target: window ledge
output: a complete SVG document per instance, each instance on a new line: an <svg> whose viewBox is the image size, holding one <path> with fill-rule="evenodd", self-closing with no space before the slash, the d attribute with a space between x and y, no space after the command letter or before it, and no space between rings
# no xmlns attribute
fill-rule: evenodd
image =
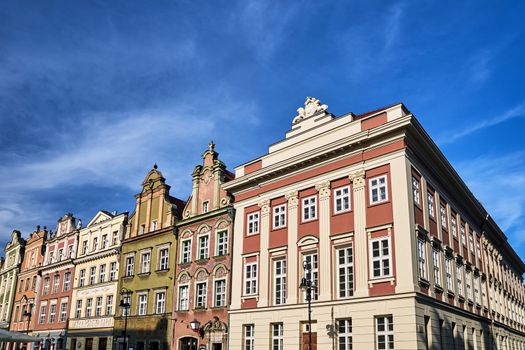
<svg viewBox="0 0 525 350"><path fill-rule="evenodd" d="M212 257L217 260L218 259L224 259L228 257L229 255L230 254L226 254L222 255L216 255Z"/></svg>
<svg viewBox="0 0 525 350"><path fill-rule="evenodd" d="M443 293L444 290L443 287L439 286L440 285L435 285L434 287L435 291L440 292L438 293Z"/></svg>
<svg viewBox="0 0 525 350"><path fill-rule="evenodd" d="M196 260L195 263L199 264L203 264L209 262L210 258L209 260L209 256L208 258L204 258Z"/></svg>
<svg viewBox="0 0 525 350"><path fill-rule="evenodd" d="M187 262L178 263L180 264L178 265L182 268L187 267L191 265L191 261Z"/></svg>
<svg viewBox="0 0 525 350"><path fill-rule="evenodd" d="M123 279L131 279L135 276L133 275L126 275L128 276L123 276Z"/></svg>
<svg viewBox="0 0 525 350"><path fill-rule="evenodd" d="M424 287L427 288L430 286L430 282L426 279L422 277L420 277L419 280L419 284Z"/></svg>
<svg viewBox="0 0 525 350"><path fill-rule="evenodd" d="M210 309L214 310L222 310L226 309L226 306L215 306Z"/></svg>
<svg viewBox="0 0 525 350"><path fill-rule="evenodd" d="M143 277L148 276L152 273L150 272L145 272L137 274L139 277Z"/></svg>
<svg viewBox="0 0 525 350"><path fill-rule="evenodd" d="M448 295L454 297L455 295L455 294L452 290L448 289L447 292Z"/></svg>
<svg viewBox="0 0 525 350"><path fill-rule="evenodd" d="M171 269L168 268L164 269L159 269L154 272L161 273L167 272Z"/></svg>
<svg viewBox="0 0 525 350"><path fill-rule="evenodd" d="M197 307L196 309L195 307L193 311L196 312L204 312L208 309L205 307Z"/></svg>
<svg viewBox="0 0 525 350"><path fill-rule="evenodd" d="M393 285L395 281L395 277L391 276L387 276L389 277L381 277L377 278L369 279L368 284L369 284L369 288L372 287L373 284L386 282L390 282L391 285Z"/></svg>

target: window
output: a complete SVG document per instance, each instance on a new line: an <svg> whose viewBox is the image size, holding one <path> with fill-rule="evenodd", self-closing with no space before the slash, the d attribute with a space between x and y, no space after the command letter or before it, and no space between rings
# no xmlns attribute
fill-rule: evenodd
<svg viewBox="0 0 525 350"><path fill-rule="evenodd" d="M93 241L92 250L93 251L97 250L98 246L98 237L94 237Z"/></svg>
<svg viewBox="0 0 525 350"><path fill-rule="evenodd" d="M141 273L148 273L150 272L150 268L151 252L149 251L147 252L143 252L141 255Z"/></svg>
<svg viewBox="0 0 525 350"><path fill-rule="evenodd" d="M179 297L178 310L188 310L189 308L189 288L186 284L185 286L180 286L179 289Z"/></svg>
<svg viewBox="0 0 525 350"><path fill-rule="evenodd" d="M250 263L245 265L245 294L248 295L252 295L257 294L257 264L255 263Z"/></svg>
<svg viewBox="0 0 525 350"><path fill-rule="evenodd" d="M461 241L464 246L466 246L466 241L465 230L465 226L462 224L460 228L461 240Z"/></svg>
<svg viewBox="0 0 525 350"><path fill-rule="evenodd" d="M334 190L334 212L337 213L344 212L350 210L351 207L350 202L350 186L339 188Z"/></svg>
<svg viewBox="0 0 525 350"><path fill-rule="evenodd" d="M373 278L387 277L391 275L390 262L391 259L390 254L390 238L387 237L371 240L372 260L371 259L372 267L372 274Z"/></svg>
<svg viewBox="0 0 525 350"><path fill-rule="evenodd" d="M276 229L282 228L286 226L286 204L282 204L282 205L275 206L273 209L273 228Z"/></svg>
<svg viewBox="0 0 525 350"><path fill-rule="evenodd" d="M87 253L88 245L88 241L86 240L85 239L82 243L82 255L86 255Z"/></svg>
<svg viewBox="0 0 525 350"><path fill-rule="evenodd" d="M469 246L471 254L472 256L474 253L474 245L472 231L469 235Z"/></svg>
<svg viewBox="0 0 525 350"><path fill-rule="evenodd" d="M412 186L414 203L418 205L419 207L421 199L420 196L420 184L419 179L414 176L412 176Z"/></svg>
<svg viewBox="0 0 525 350"><path fill-rule="evenodd" d="M40 311L39 324L43 324L45 323L46 315L46 305L41 305Z"/></svg>
<svg viewBox="0 0 525 350"><path fill-rule="evenodd" d="M456 275L457 291L460 296L463 296L463 280L462 269L462 265L458 264L456 266Z"/></svg>
<svg viewBox="0 0 525 350"><path fill-rule="evenodd" d="M59 288L60 280L60 275L56 275L54 276L53 285L53 293L57 293Z"/></svg>
<svg viewBox="0 0 525 350"><path fill-rule="evenodd" d="M275 260L274 263L274 304L276 305L285 304L286 300L286 260L283 259L279 260Z"/></svg>
<svg viewBox="0 0 525 350"><path fill-rule="evenodd" d="M138 236L139 235L143 235L145 232L145 224L141 224L139 228Z"/></svg>
<svg viewBox="0 0 525 350"><path fill-rule="evenodd" d="M226 231L221 231L216 234L217 243L217 256L223 256L228 254L228 232Z"/></svg>
<svg viewBox="0 0 525 350"><path fill-rule="evenodd" d="M486 305L487 298L486 293L486 284L484 280L482 278L481 283L481 303L482 305ZM520 315L520 319L519 322L522 323L522 320Z"/></svg>
<svg viewBox="0 0 525 350"><path fill-rule="evenodd" d="M222 307L226 306L226 280L216 280L214 284L214 307Z"/></svg>
<svg viewBox="0 0 525 350"><path fill-rule="evenodd" d="M157 229L157 220L153 220L150 225L150 232L158 230Z"/></svg>
<svg viewBox="0 0 525 350"><path fill-rule="evenodd" d="M303 257L303 267L305 263L311 267L310 271L307 271L304 277L312 281L313 282L312 289L311 300L317 300L318 298L318 257L317 253L312 253L310 254L305 254ZM306 292L303 292L303 298L306 302Z"/></svg>
<svg viewBox="0 0 525 350"><path fill-rule="evenodd" d="M452 215L451 220L451 226L452 234L454 238L457 238L457 224L456 220L455 215Z"/></svg>
<svg viewBox="0 0 525 350"><path fill-rule="evenodd" d="M90 273L89 280L89 284L92 285L95 283L96 271L96 266L92 266L91 268L90 266Z"/></svg>
<svg viewBox="0 0 525 350"><path fill-rule="evenodd" d="M206 282L196 283L196 299L195 308L206 308L207 283Z"/></svg>
<svg viewBox="0 0 525 350"><path fill-rule="evenodd" d="M302 222L316 219L317 215L316 210L316 206L317 198L316 196L313 196L302 199Z"/></svg>
<svg viewBox="0 0 525 350"><path fill-rule="evenodd" d="M147 294L145 293L138 295L138 307L137 314L140 315L146 315L147 309Z"/></svg>
<svg viewBox="0 0 525 350"><path fill-rule="evenodd" d="M126 316L127 314L129 317L130 312L130 308L120 308L122 309L121 314L122 316ZM126 304L131 305L131 299L130 295L125 295L123 298L124 303L128 303Z"/></svg>
<svg viewBox="0 0 525 350"><path fill-rule="evenodd" d="M88 298L86 301L86 304L85 317L91 317L91 313L93 300L92 298Z"/></svg>
<svg viewBox="0 0 525 350"><path fill-rule="evenodd" d="M164 291L160 292L155 293L155 311L157 315L160 315L165 313L166 296L166 292Z"/></svg>
<svg viewBox="0 0 525 350"><path fill-rule="evenodd" d="M432 253L434 281L435 285L440 286L441 286L441 279L440 264L440 260L439 251L433 248Z"/></svg>
<svg viewBox="0 0 525 350"><path fill-rule="evenodd" d="M422 239L418 239L418 267L419 277L423 279L427 280L428 278L426 271L426 258L425 247L425 243Z"/></svg>
<svg viewBox="0 0 525 350"><path fill-rule="evenodd" d="M19 289L18 291L19 293L22 292L23 288L23 281L25 280L21 279L20 280Z"/></svg>
<svg viewBox="0 0 525 350"><path fill-rule="evenodd" d="M353 246L348 246L348 247L337 249L336 253L337 263L337 276L338 294L339 298L344 298L351 297L353 294L354 281L353 270Z"/></svg>
<svg viewBox="0 0 525 350"><path fill-rule="evenodd" d="M272 325L271 323L272 350L282 350L284 349L283 340L284 342L283 331L283 323L273 323Z"/></svg>
<svg viewBox="0 0 525 350"><path fill-rule="evenodd" d="M109 277L109 281L113 281L116 280L117 266L117 262L111 262L110 265Z"/></svg>
<svg viewBox="0 0 525 350"><path fill-rule="evenodd" d="M159 250L159 270L168 270L169 264L169 249L167 248L162 248L160 249Z"/></svg>
<svg viewBox="0 0 525 350"><path fill-rule="evenodd" d="M370 194L369 192L370 198L370 204L376 204L388 201L387 186L386 179L386 175L384 175L379 177L373 178L369 180Z"/></svg>
<svg viewBox="0 0 525 350"><path fill-rule="evenodd" d="M187 263L191 262L191 240L185 240L183 241L182 242L182 246L181 263Z"/></svg>
<svg viewBox="0 0 525 350"><path fill-rule="evenodd" d="M22 320L22 315L20 313L20 306L18 305L16 305L15 312L13 316L13 319L16 323L17 322Z"/></svg>
<svg viewBox="0 0 525 350"><path fill-rule="evenodd" d="M247 224L248 224L247 230L247 234L250 235L251 234L255 234L259 232L259 212L255 212L255 213L248 214Z"/></svg>
<svg viewBox="0 0 525 350"><path fill-rule="evenodd" d="M474 276L474 301L478 304L482 304L480 303L479 294L479 276L475 275Z"/></svg>
<svg viewBox="0 0 525 350"><path fill-rule="evenodd" d="M72 273L68 272L64 274L63 290L64 292L69 291L70 287L71 279L71 274Z"/></svg>
<svg viewBox="0 0 525 350"><path fill-rule="evenodd" d="M50 282L50 278L48 277L47 276L44 280L43 295L47 295L49 292Z"/></svg>
<svg viewBox="0 0 525 350"><path fill-rule="evenodd" d="M442 228L447 229L446 211L446 210L445 206L441 205L440 206L440 216L441 224Z"/></svg>
<svg viewBox="0 0 525 350"><path fill-rule="evenodd" d="M429 192L427 193L428 205L427 203L428 207L429 216L432 218L436 217L435 216L434 207L434 197L433 193Z"/></svg>
<svg viewBox="0 0 525 350"><path fill-rule="evenodd" d="M48 263L50 264L54 262L54 252L50 252L49 257L49 261ZM10 265L11 265L10 260L11 262L11 258L10 257L9 264Z"/></svg>
<svg viewBox="0 0 525 350"><path fill-rule="evenodd" d="M126 258L126 270L125 277L133 276L134 270L134 256L129 256L127 257Z"/></svg>
<svg viewBox="0 0 525 350"><path fill-rule="evenodd" d="M380 316L376 318L376 332L377 340L376 342L378 350L389 350L394 349L394 339L393 324L393 320L392 316Z"/></svg>
<svg viewBox="0 0 525 350"><path fill-rule="evenodd" d="M254 326L255 325L252 324L248 325L244 325L244 345L243 350L254 350Z"/></svg>
<svg viewBox="0 0 525 350"><path fill-rule="evenodd" d="M35 276L33 276L32 280L31 289L34 291L36 289L37 277Z"/></svg>
<svg viewBox="0 0 525 350"><path fill-rule="evenodd" d="M106 265L104 264L99 266L99 283L101 283L105 282L106 269Z"/></svg>
<svg viewBox="0 0 525 350"><path fill-rule="evenodd" d="M113 311L113 295L107 295L106 300L106 315L108 316L112 315Z"/></svg>
<svg viewBox="0 0 525 350"><path fill-rule="evenodd" d="M95 316L98 317L100 317L102 314L102 297L97 297L96 300Z"/></svg>
<svg viewBox="0 0 525 350"><path fill-rule="evenodd" d="M352 350L352 319L342 319L337 321L338 337L338 350Z"/></svg>
<svg viewBox="0 0 525 350"><path fill-rule="evenodd" d="M73 245L69 245L68 247L67 254L67 258L72 258L73 250Z"/></svg>
<svg viewBox="0 0 525 350"><path fill-rule="evenodd" d="M112 245L116 245L118 242L118 231L113 231L112 236Z"/></svg>
<svg viewBox="0 0 525 350"><path fill-rule="evenodd" d="M468 299L471 299L472 301L472 290L471 285L472 287L471 271L467 270L466 273L466 292Z"/></svg>
<svg viewBox="0 0 525 350"><path fill-rule="evenodd" d="M101 249L103 249L107 247L109 242L108 241L108 235L106 234L102 236L102 240Z"/></svg>
<svg viewBox="0 0 525 350"><path fill-rule="evenodd" d="M75 317L76 318L81 318L82 304L83 301L81 300L77 300L76 304Z"/></svg>
<svg viewBox="0 0 525 350"><path fill-rule="evenodd" d="M446 257L445 260L445 265L446 279L447 289L452 292L453 291L452 274L452 259L448 257Z"/></svg>
<svg viewBox="0 0 525 350"><path fill-rule="evenodd" d="M209 235L199 236L199 246L198 259L200 260L209 258Z"/></svg>
<svg viewBox="0 0 525 350"><path fill-rule="evenodd" d="M202 211L203 213L207 213L209 210L209 201L205 201L203 202Z"/></svg>

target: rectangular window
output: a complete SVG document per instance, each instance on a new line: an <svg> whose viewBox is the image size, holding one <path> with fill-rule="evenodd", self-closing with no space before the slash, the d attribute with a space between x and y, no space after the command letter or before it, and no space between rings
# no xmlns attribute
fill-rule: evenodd
<svg viewBox="0 0 525 350"><path fill-rule="evenodd" d="M338 350L352 350L352 319L343 319L337 320L338 340Z"/></svg>
<svg viewBox="0 0 525 350"><path fill-rule="evenodd" d="M482 305L486 305L487 298L486 293L486 285L484 280L482 278L481 283L481 303ZM522 321L521 315L520 318L519 322L521 323Z"/></svg>
<svg viewBox="0 0 525 350"><path fill-rule="evenodd" d="M107 295L106 300L106 315L109 316L113 314L113 295Z"/></svg>
<svg viewBox="0 0 525 350"><path fill-rule="evenodd" d="M313 220L317 218L317 214L316 207L317 197L315 196L310 196L312 197L303 198L302 201L302 222L306 221Z"/></svg>
<svg viewBox="0 0 525 350"><path fill-rule="evenodd" d="M274 305L285 304L286 300L286 260L282 259L280 260L275 260L274 263Z"/></svg>
<svg viewBox="0 0 525 350"><path fill-rule="evenodd" d="M353 294L354 281L353 268L353 246L348 246L348 247L337 249L336 253L337 259L337 276L338 294L339 298L344 298L351 297Z"/></svg>
<svg viewBox="0 0 525 350"><path fill-rule="evenodd" d="M216 237L217 241L217 256L224 256L228 254L228 232L226 231L221 231L219 232L218 232Z"/></svg>
<svg viewBox="0 0 525 350"><path fill-rule="evenodd" d="M273 209L273 229L277 229L282 228L286 226L286 204L282 204L282 205L275 206Z"/></svg>
<svg viewBox="0 0 525 350"><path fill-rule="evenodd" d="M394 349L394 337L393 324L393 320L392 316L380 316L376 318L376 337L377 350L390 350Z"/></svg>
<svg viewBox="0 0 525 350"><path fill-rule="evenodd" d="M216 280L214 284L214 307L222 307L226 306L226 280Z"/></svg>
<svg viewBox="0 0 525 350"><path fill-rule="evenodd" d="M195 307L198 308L206 308L206 302L207 288L207 284L208 283L205 282L201 283L197 283L196 286L196 300Z"/></svg>
<svg viewBox="0 0 525 350"><path fill-rule="evenodd" d="M145 224L141 224L139 228L138 236L139 235L143 235L145 232Z"/></svg>
<svg viewBox="0 0 525 350"><path fill-rule="evenodd" d="M112 245L116 245L118 242L118 231L113 231L112 236Z"/></svg>
<svg viewBox="0 0 525 350"><path fill-rule="evenodd" d="M423 279L427 280L428 278L426 271L426 258L425 247L425 243L422 239L418 239L418 267L419 277Z"/></svg>
<svg viewBox="0 0 525 350"><path fill-rule="evenodd" d="M123 298L124 303L130 305L131 305L131 296L129 295L125 295ZM123 316L130 315L130 309L129 307L127 308L120 308L122 309L121 314Z"/></svg>
<svg viewBox="0 0 525 350"><path fill-rule="evenodd" d="M338 188L334 190L334 212L337 213L348 211L349 211L351 207L350 203L350 186L345 186L347 187Z"/></svg>
<svg viewBox="0 0 525 350"><path fill-rule="evenodd" d="M466 246L466 241L465 226L462 224L460 228L461 240L461 244L462 242L463 246Z"/></svg>
<svg viewBox="0 0 525 350"><path fill-rule="evenodd" d="M457 238L457 224L456 219L454 215L452 215L451 218L451 226L452 234L454 238Z"/></svg>
<svg viewBox="0 0 525 350"><path fill-rule="evenodd" d="M99 266L99 283L101 283L105 282L106 270L106 265L104 264Z"/></svg>
<svg viewBox="0 0 525 350"><path fill-rule="evenodd" d="M43 295L47 295L49 292L50 282L50 278L48 277L47 276L44 280Z"/></svg>
<svg viewBox="0 0 525 350"><path fill-rule="evenodd" d="M452 259L448 257L445 260L445 264L446 280L447 288L449 291L453 291L452 274Z"/></svg>
<svg viewBox="0 0 525 350"><path fill-rule="evenodd" d="M259 232L259 212L254 213L248 214L247 225L247 233L248 235L253 234L255 234Z"/></svg>
<svg viewBox="0 0 525 350"><path fill-rule="evenodd" d="M86 304L85 317L91 317L91 313L92 309L93 300L92 298L88 298L86 301Z"/></svg>
<svg viewBox="0 0 525 350"><path fill-rule="evenodd" d="M456 266L456 277L457 291L460 296L464 296L463 291L463 280L462 269L462 265L458 264Z"/></svg>
<svg viewBox="0 0 525 350"><path fill-rule="evenodd" d="M166 292L164 291L160 292L155 293L155 310L157 315L161 315L165 313L166 299Z"/></svg>
<svg viewBox="0 0 525 350"><path fill-rule="evenodd" d="M271 326L271 332L272 350L284 350L284 347L283 343L284 339L283 334L283 323L272 323Z"/></svg>
<svg viewBox="0 0 525 350"><path fill-rule="evenodd" d="M471 275L471 271L467 270L466 273L466 290L467 298L471 300L472 300L472 287L471 289L472 284Z"/></svg>
<svg viewBox="0 0 525 350"><path fill-rule="evenodd" d="M254 338L255 340L254 333L254 326L255 325L252 324L248 325L244 325L244 341L244 345L243 350L254 350Z"/></svg>
<svg viewBox="0 0 525 350"><path fill-rule="evenodd" d="M442 205L440 205L440 216L441 224L442 228L447 229L446 211L446 208Z"/></svg>
<svg viewBox="0 0 525 350"><path fill-rule="evenodd" d="M88 241L86 240L85 239L82 243L82 255L86 255L87 253L88 245Z"/></svg>
<svg viewBox="0 0 525 350"><path fill-rule="evenodd" d="M209 235L199 236L199 244L198 259L200 260L209 258Z"/></svg>
<svg viewBox="0 0 525 350"><path fill-rule="evenodd" d="M150 225L150 232L156 231L157 229L157 221L155 220L153 220Z"/></svg>
<svg viewBox="0 0 525 350"><path fill-rule="evenodd" d="M60 315L59 322L65 322L67 317L67 307L68 303L63 302L62 304L61 302Z"/></svg>
<svg viewBox="0 0 525 350"><path fill-rule="evenodd" d="M125 277L128 277L133 276L134 272L134 256L130 256L126 257L126 266Z"/></svg>
<svg viewBox="0 0 525 350"><path fill-rule="evenodd" d="M375 278L387 277L391 275L391 271L390 264L391 266L390 243L390 238L386 237L375 239L370 241L371 251L372 276Z"/></svg>
<svg viewBox="0 0 525 350"><path fill-rule="evenodd" d="M474 276L474 301L478 304L482 304L480 303L479 294L479 276L475 275Z"/></svg>
<svg viewBox="0 0 525 350"><path fill-rule="evenodd" d="M117 267L117 263L115 262L111 262L110 265L109 277L109 281L113 281L116 280Z"/></svg>
<svg viewBox="0 0 525 350"><path fill-rule="evenodd" d="M312 288L311 299L316 301L318 298L318 253L312 253L303 255L303 267L305 263L310 266L310 270L306 271L305 275L304 277L309 280L313 282ZM303 299L306 303L307 299L306 291L305 291L303 294Z"/></svg>
<svg viewBox="0 0 525 350"><path fill-rule="evenodd" d="M427 198L428 202L427 204L429 215L432 219L433 218L435 217L434 204L434 195L430 192L427 193Z"/></svg>
<svg viewBox="0 0 525 350"><path fill-rule="evenodd" d="M434 276L434 281L435 285L440 286L441 286L441 280L440 261L440 257L439 253L440 252L435 249L432 250L433 270Z"/></svg>
<svg viewBox="0 0 525 350"><path fill-rule="evenodd" d="M100 317L102 314L102 297L97 297L96 300L95 316L98 317Z"/></svg>
<svg viewBox="0 0 525 350"><path fill-rule="evenodd" d="M54 276L53 285L53 293L57 293L59 289L60 279L60 275L56 275Z"/></svg>
<svg viewBox="0 0 525 350"><path fill-rule="evenodd" d="M472 256L474 253L474 244L473 240L472 231L469 235L469 246L471 254ZM473 256L472 258L474 258Z"/></svg>
<svg viewBox="0 0 525 350"><path fill-rule="evenodd" d="M140 315L146 315L147 311L147 294L145 293L138 295L138 305L137 314Z"/></svg>
<svg viewBox="0 0 525 350"><path fill-rule="evenodd" d="M418 179L414 176L412 176L412 183L413 197L414 203L420 206L421 197L420 196L420 184L419 179Z"/></svg>
<svg viewBox="0 0 525 350"><path fill-rule="evenodd" d="M45 323L46 315L46 305L41 305L40 311L39 324L43 324Z"/></svg>
<svg viewBox="0 0 525 350"><path fill-rule="evenodd" d="M163 271L164 270L168 270L169 266L169 249L167 248L162 248L160 249L159 250L159 270Z"/></svg>
<svg viewBox="0 0 525 350"><path fill-rule="evenodd" d="M182 244L181 248L182 252L181 257L181 263L187 263L191 262L191 240L187 239L189 240L183 240L181 244Z"/></svg>
<svg viewBox="0 0 525 350"><path fill-rule="evenodd" d="M141 255L141 273L149 273L150 271L151 252L149 251L147 252L143 252Z"/></svg>
<svg viewBox="0 0 525 350"><path fill-rule="evenodd" d="M250 263L245 265L245 295L253 295L257 294L257 264L255 263Z"/></svg>
<svg viewBox="0 0 525 350"><path fill-rule="evenodd" d="M203 213L207 213L209 210L209 203L208 201L204 201L203 204L202 209L203 207Z"/></svg>
<svg viewBox="0 0 525 350"><path fill-rule="evenodd" d="M81 318L82 304L82 300L77 300L76 304L75 317L76 318Z"/></svg>
<svg viewBox="0 0 525 350"><path fill-rule="evenodd" d="M101 249L105 249L108 245L109 241L108 243L108 235L106 234L102 236Z"/></svg>
<svg viewBox="0 0 525 350"><path fill-rule="evenodd" d="M96 266L94 266L90 268L89 284L92 285L95 283L96 273Z"/></svg>
<svg viewBox="0 0 525 350"><path fill-rule="evenodd" d="M370 204L376 204L388 201L388 193L387 189L386 174L369 180L369 196Z"/></svg>
<svg viewBox="0 0 525 350"><path fill-rule="evenodd" d="M65 292L69 291L70 287L71 279L71 274L72 273L68 272L64 274L64 276L63 291Z"/></svg>
<svg viewBox="0 0 525 350"><path fill-rule="evenodd" d="M189 308L189 288L186 284L185 286L180 286L179 289L179 297L178 310L183 310L181 311L188 310Z"/></svg>
<svg viewBox="0 0 525 350"><path fill-rule="evenodd" d="M97 250L98 246L98 237L94 237L93 242L92 251L93 251Z"/></svg>

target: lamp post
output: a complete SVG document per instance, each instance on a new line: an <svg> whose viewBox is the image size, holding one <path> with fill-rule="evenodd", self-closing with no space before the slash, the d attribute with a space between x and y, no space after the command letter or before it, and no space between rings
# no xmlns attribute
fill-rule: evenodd
<svg viewBox="0 0 525 350"><path fill-rule="evenodd" d="M129 310L131 306L129 299L130 294L133 292L125 288L122 288L120 292L121 298L119 306L123 309L123 313L125 318L124 330L123 332L124 342L124 346L125 346L123 350L127 350L128 348L127 327L127 322L129 311Z"/></svg>
<svg viewBox="0 0 525 350"><path fill-rule="evenodd" d="M300 289L306 292L306 300L308 304L308 350L312 350L312 331L311 310L311 306L312 292L316 287L314 283L311 278L312 278L312 271L311 263L307 261L304 261L303 266L304 272L304 276L301 280Z"/></svg>
<svg viewBox="0 0 525 350"><path fill-rule="evenodd" d="M31 312L33 305L34 304L28 304L28 305L27 309L23 312L23 317L27 317L27 321L26 334L29 334L29 330L31 317L32 316ZM26 347L25 345L26 350L29 346L29 343L26 343Z"/></svg>

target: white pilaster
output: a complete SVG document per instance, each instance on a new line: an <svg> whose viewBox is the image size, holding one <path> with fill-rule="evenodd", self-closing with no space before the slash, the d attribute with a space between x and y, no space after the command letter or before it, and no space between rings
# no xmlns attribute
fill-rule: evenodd
<svg viewBox="0 0 525 350"><path fill-rule="evenodd" d="M258 204L261 209L260 241L260 253L259 276L259 298L258 307L263 307L268 306L269 290L268 281L270 274L267 267L271 266L268 259L269 236L270 222L270 200L264 200L258 203Z"/></svg>
<svg viewBox="0 0 525 350"><path fill-rule="evenodd" d="M298 256L297 258L298 250L297 246L298 228L298 191L292 191L285 196L288 201L288 244L288 268L287 272L288 276L287 280L288 284L287 289L287 295L286 304L296 304L298 301L297 297L298 289L297 282L298 278L297 274L298 270Z"/></svg>
<svg viewBox="0 0 525 350"><path fill-rule="evenodd" d="M360 264L356 264L355 279L356 279L355 294L356 297L361 297L368 296L368 272L367 268L368 264L368 258L367 251L368 247L366 229L366 210L365 173L364 169L351 173L349 177L353 184L353 197L354 219L354 242L355 246L354 251L355 256L353 261L365 262Z"/></svg>
<svg viewBox="0 0 525 350"><path fill-rule="evenodd" d="M330 197L331 193L329 180L314 186L319 193L319 283L319 301L331 300L331 290L330 285L332 273L331 274L330 243Z"/></svg>

